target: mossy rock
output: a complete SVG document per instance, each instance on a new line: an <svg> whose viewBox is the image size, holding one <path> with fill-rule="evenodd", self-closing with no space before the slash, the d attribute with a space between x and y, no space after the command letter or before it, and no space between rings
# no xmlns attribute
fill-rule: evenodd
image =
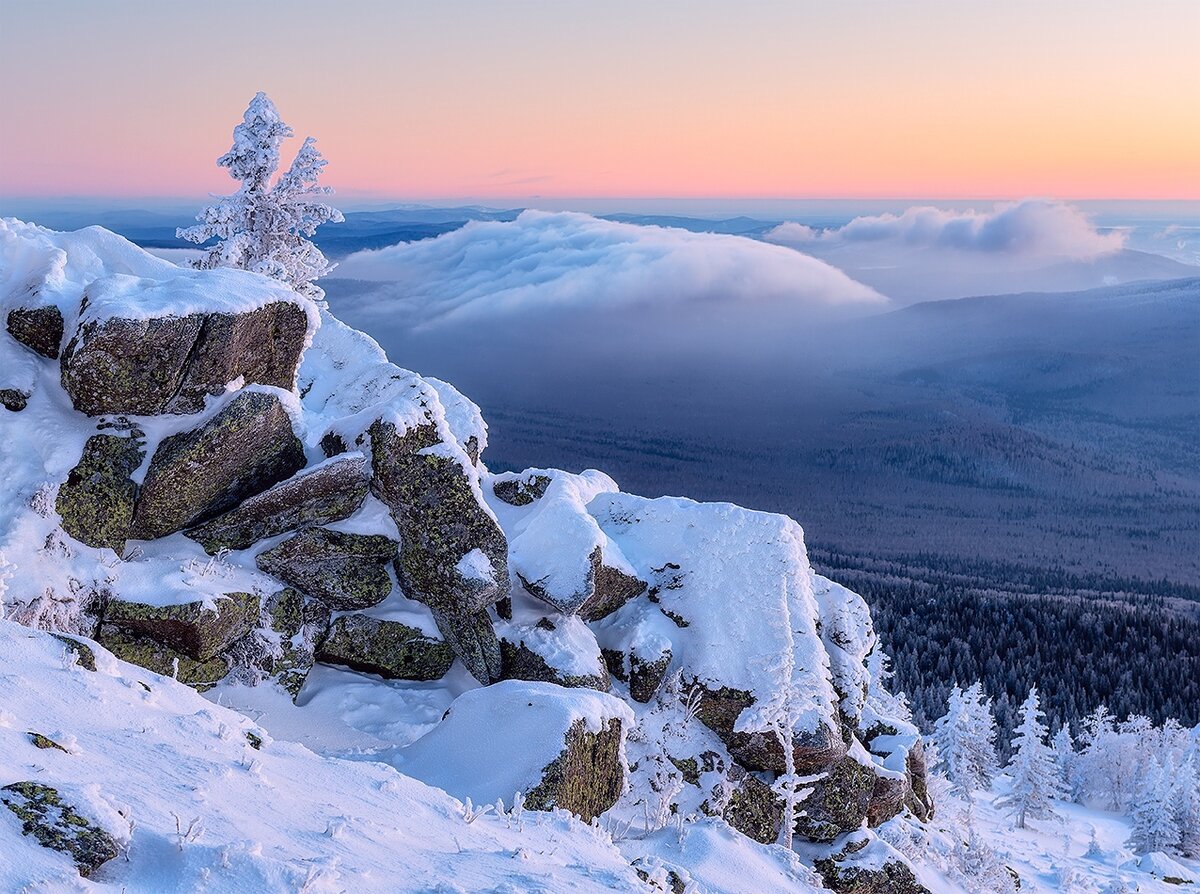
<svg viewBox="0 0 1200 894"><path fill-rule="evenodd" d="M11 310L6 318L6 327L12 337L38 354L49 359L58 359L64 332L64 319L58 307L51 305L37 307L22 307Z"/></svg>
<svg viewBox="0 0 1200 894"><path fill-rule="evenodd" d="M228 662L220 656L199 661L145 636L138 636L114 626L103 625L96 639L117 658L167 677L173 677L200 692L209 690L227 676L230 670Z"/></svg>
<svg viewBox="0 0 1200 894"><path fill-rule="evenodd" d="M62 518L63 529L73 538L89 546L112 549L119 554L123 552L133 517L138 488L131 477L145 456L142 442L137 436L127 437L105 434L90 436L84 446L81 458L59 489L56 501L56 509Z"/></svg>
<svg viewBox="0 0 1200 894"><path fill-rule="evenodd" d="M32 744L36 747L43 750L57 750L66 753L71 753L67 749L48 737L38 732L30 731L27 734Z"/></svg>
<svg viewBox="0 0 1200 894"><path fill-rule="evenodd" d="M368 462L365 456L356 454L324 464L313 470L303 472L245 500L226 514L184 532L186 536L200 543L210 555L223 549L242 550L261 540L304 527L326 524L349 517L361 506L368 492Z"/></svg>
<svg viewBox="0 0 1200 894"><path fill-rule="evenodd" d="M316 658L322 662L343 665L387 678L426 681L439 679L447 673L454 661L454 653L448 645L402 623L374 618L359 614L339 616L332 624L328 635L318 648Z"/></svg>
<svg viewBox="0 0 1200 894"><path fill-rule="evenodd" d="M0 787L0 800L22 823L22 833L36 839L41 846L66 854L72 859L81 876L87 878L98 868L119 854L119 846L112 836L93 822L80 814L74 806L64 801L54 788L36 782L24 781Z"/></svg>
<svg viewBox="0 0 1200 894"><path fill-rule="evenodd" d="M198 429L164 438L153 455L135 508L130 536L139 539L154 539L202 523L228 511L243 500L264 491L292 475L305 464L304 448L293 432L289 415L276 395L260 392L242 392L224 409Z"/></svg>
<svg viewBox="0 0 1200 894"><path fill-rule="evenodd" d="M272 595L266 602L266 611L272 629L279 638L280 654L272 658L269 667L265 668L282 688L296 700L315 661L316 644L326 636L329 627L330 611L321 601L306 596L295 589L287 588Z"/></svg>
<svg viewBox="0 0 1200 894"><path fill-rule="evenodd" d="M445 613L469 615L495 602L508 589L507 541L491 513L482 505L467 468L449 454L427 450L440 443L436 426L431 421L400 433L392 423L377 422L369 428L373 465L372 492L388 507L402 538L397 573L407 595ZM491 571L489 580L465 575L459 565L464 557L478 549L487 560Z"/></svg>
<svg viewBox="0 0 1200 894"><path fill-rule="evenodd" d="M869 827L876 827L902 812L912 794L907 777L886 776L881 774L876 776L867 809L867 819Z"/></svg>
<svg viewBox="0 0 1200 894"><path fill-rule="evenodd" d="M239 378L248 384L253 383L294 390L297 370L307 337L308 319L304 310L295 303L282 301L268 304L255 310L237 314L215 313L206 315L177 390L165 408L169 413L193 413L203 409L206 396L221 394L227 383Z"/></svg>
<svg viewBox="0 0 1200 894"><path fill-rule="evenodd" d="M432 614L443 639L473 677L486 686L501 679L503 669L502 650L487 609L480 609L474 612L444 611L434 608Z"/></svg>
<svg viewBox="0 0 1200 894"><path fill-rule="evenodd" d="M84 323L68 343L61 360L61 382L75 409L90 416L117 414L134 415L156 415L162 413L178 389L186 363L202 327L204 315L151 319L110 319Z"/></svg>
<svg viewBox="0 0 1200 894"><path fill-rule="evenodd" d="M76 639L60 634L50 634L56 639L65 645L69 651L75 654L78 665L86 670L95 672L97 669L94 651L86 644Z"/></svg>
<svg viewBox="0 0 1200 894"><path fill-rule="evenodd" d="M311 596L318 598L333 610L346 611L369 608L385 600L393 587L386 567L395 560L398 544L384 536L342 533L321 528L313 528L301 532L255 558L258 568Z"/></svg>
<svg viewBox="0 0 1200 894"><path fill-rule="evenodd" d="M146 636L158 643L198 661L207 661L222 652L237 639L246 634L257 621L259 609L259 597L249 593L229 593L215 601L215 608L208 608L200 601L163 606L158 606L111 598L106 607L104 619L106 625L114 625L130 632Z"/></svg>
<svg viewBox="0 0 1200 894"><path fill-rule="evenodd" d="M730 774L735 787L722 815L723 819L735 829L750 838L764 844L773 844L778 840L783 826L784 804L768 784L736 766Z"/></svg>
<svg viewBox="0 0 1200 894"><path fill-rule="evenodd" d="M518 507L526 506L541 498L551 482L551 477L544 475L536 474L524 479L516 478L506 479L494 482L492 489L496 497L507 504Z"/></svg>
<svg viewBox="0 0 1200 894"><path fill-rule="evenodd" d="M113 414L146 415L195 413L203 409L205 396L222 394L229 382L236 380L294 390L296 370L306 341L308 323L305 311L293 302L281 301L241 314L218 313L144 319L111 318L84 323L75 334L62 355L61 382L76 409L92 416Z"/></svg>
<svg viewBox="0 0 1200 894"><path fill-rule="evenodd" d="M664 681L672 659L672 651L668 648L657 659L649 661L644 660L634 653L629 654L629 685L631 698L640 703L647 703L652 700Z"/></svg>
<svg viewBox="0 0 1200 894"><path fill-rule="evenodd" d="M588 731L584 720L576 720L567 731L563 750L557 758L543 769L541 781L526 795L525 807L535 810L565 809L588 822L614 805L624 789L626 769L620 753L624 734L620 719L613 718L597 733Z"/></svg>
<svg viewBox="0 0 1200 894"><path fill-rule="evenodd" d="M551 683L568 688L590 688L607 693L611 688L611 680L605 667L604 672L591 675L581 675L565 674L550 666L543 656L529 648L522 639L518 644L502 638L500 642L502 662L501 679L509 679Z"/></svg>
<svg viewBox="0 0 1200 894"><path fill-rule="evenodd" d="M796 821L796 833L810 841L831 842L843 834L860 828L866 818L876 778L872 769L861 764L848 755L828 769L820 779L804 786L812 790L801 804L801 814Z"/></svg>
<svg viewBox="0 0 1200 894"><path fill-rule="evenodd" d="M900 861L885 862L880 865L856 865L848 854L840 854L835 857L815 860L814 865L826 887L837 894L930 894L929 890L920 884L909 867Z"/></svg>
<svg viewBox="0 0 1200 894"><path fill-rule="evenodd" d="M19 412L27 408L30 393L22 390L9 388L0 389L0 406L2 406L7 410L14 412Z"/></svg>
<svg viewBox="0 0 1200 894"><path fill-rule="evenodd" d="M927 764L922 741L918 739L909 750L906 759L906 769L908 780L908 797L906 805L919 820L926 822L932 819L935 813L935 805L928 789L928 781Z"/></svg>
<svg viewBox="0 0 1200 894"><path fill-rule="evenodd" d="M597 621L606 617L629 601L647 590L647 583L632 575L627 574L615 568L603 564L601 548L597 546L589 556L591 566L589 576L590 594L576 612L585 621Z"/></svg>

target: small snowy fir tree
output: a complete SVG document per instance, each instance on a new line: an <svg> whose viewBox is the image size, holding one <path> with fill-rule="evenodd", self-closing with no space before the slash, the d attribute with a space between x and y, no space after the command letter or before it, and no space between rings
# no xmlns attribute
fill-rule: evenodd
<svg viewBox="0 0 1200 894"><path fill-rule="evenodd" d="M195 265L202 269L229 266L254 271L285 282L296 291L320 302L325 293L313 283L334 267L309 239L322 223L343 221L342 213L320 200L333 190L316 184L326 163L311 137L306 139L290 167L273 185L271 181L279 168L281 142L294 134L291 128L282 121L273 102L261 91L253 98L240 125L235 126L233 147L216 161L242 184L237 192L204 209L197 215L198 225L176 231L178 237L199 244L218 240Z"/></svg>
<svg viewBox="0 0 1200 894"><path fill-rule="evenodd" d="M984 698L981 683L976 683L965 691L956 686L951 691L947 714L935 722L933 736L938 756L938 768L944 772L956 791L964 795L976 790L989 788L997 770L997 760L994 746L996 730L989 702Z"/></svg>
<svg viewBox="0 0 1200 894"><path fill-rule="evenodd" d="M1047 729L1041 721L1042 714L1037 691L1034 686L1020 709L1022 719L1012 739L1013 755L1006 769L1012 778L1010 792L998 800L998 805L1006 807L1015 818L1017 828L1025 829L1027 819L1053 816L1053 800L1062 796L1063 790L1053 752L1045 741Z"/></svg>
<svg viewBox="0 0 1200 894"><path fill-rule="evenodd" d="M1200 857L1200 769L1197 765L1195 755L1189 754L1175 775L1171 804L1173 817L1180 834L1179 851L1184 857L1195 858Z"/></svg>
<svg viewBox="0 0 1200 894"><path fill-rule="evenodd" d="M1078 763L1078 757L1069 727L1065 723L1055 734L1052 741L1052 748L1059 779L1062 784L1064 796L1073 801L1078 802L1082 795L1082 791L1079 780Z"/></svg>
<svg viewBox="0 0 1200 894"><path fill-rule="evenodd" d="M1180 831L1175 822L1171 802L1171 780L1168 767L1163 767L1156 758L1151 760L1133 803L1132 816L1132 831L1129 844L1137 854L1177 851L1180 841Z"/></svg>

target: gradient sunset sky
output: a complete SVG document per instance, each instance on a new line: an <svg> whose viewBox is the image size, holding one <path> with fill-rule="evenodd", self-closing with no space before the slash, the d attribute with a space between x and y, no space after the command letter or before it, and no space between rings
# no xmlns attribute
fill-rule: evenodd
<svg viewBox="0 0 1200 894"><path fill-rule="evenodd" d="M330 162L325 178L344 197L423 201L571 196L1004 198L1036 195L1066 198L1200 199L1200 2L1196 0L1005 0L846 0L842 2L397 2L393 0L294 0L290 2L81 2L0 0L0 196L188 196L231 191L232 181L214 164L253 93L267 90L299 137L312 134Z"/></svg>

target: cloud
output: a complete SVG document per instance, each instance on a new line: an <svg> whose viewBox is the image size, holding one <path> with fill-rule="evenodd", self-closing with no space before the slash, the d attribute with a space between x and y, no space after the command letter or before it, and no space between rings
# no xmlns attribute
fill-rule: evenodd
<svg viewBox="0 0 1200 894"><path fill-rule="evenodd" d="M998 204L989 212L945 210L929 206L915 206L898 215L858 216L843 227L820 231L795 223L784 223L766 234L767 241L808 248L816 244L890 243L899 246L1047 258L1084 259L1115 252L1123 248L1125 236L1118 232L1100 232L1080 209L1062 203L1031 199L1015 203Z"/></svg>
<svg viewBox="0 0 1200 894"><path fill-rule="evenodd" d="M753 308L782 310L791 313L820 312L838 308L883 306L887 299L827 263L782 247L736 236L694 233L678 229L613 222L582 214L527 211L511 222L478 221L436 238L353 254L341 262L335 276L360 281L359 309L417 331L488 322L643 312L659 319L732 314Z"/></svg>

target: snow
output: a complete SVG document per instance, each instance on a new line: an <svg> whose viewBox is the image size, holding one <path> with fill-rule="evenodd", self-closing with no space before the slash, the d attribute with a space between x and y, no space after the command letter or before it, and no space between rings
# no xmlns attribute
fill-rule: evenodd
<svg viewBox="0 0 1200 894"><path fill-rule="evenodd" d="M634 723L633 711L620 699L591 690L565 689L550 684L520 681L504 681L466 692L452 703L444 720L423 737L396 754L391 761L401 771L477 804L493 803L502 797L508 803L515 793L528 791L541 781L544 768L562 753L566 731L579 720L588 732L599 733L613 719L619 719L627 731Z"/></svg>
<svg viewBox="0 0 1200 894"><path fill-rule="evenodd" d="M133 821L127 857L111 860L85 883L65 856L36 845L8 810L0 810L0 891L66 891L156 894L170 890L202 890L216 894L320 892L427 892L432 890L593 892L645 890L619 851L588 828L560 813L527 815L520 830L506 817L484 816L468 824L458 801L380 764L322 758L301 745L275 740L244 716L206 701L179 683L117 661L100 649L97 673L64 661L65 646L45 634L0 620L0 651L6 658L0 686L0 785L27 779L55 786L104 823L118 825L118 810ZM35 749L25 733L30 729L72 736L70 754ZM261 751L248 745L247 730L263 737Z"/></svg>
<svg viewBox="0 0 1200 894"><path fill-rule="evenodd" d="M738 729L769 729L770 723L764 712L773 693L790 690L796 697L796 729L811 732L823 723L837 730L836 703L828 659L817 630L818 611L801 527L786 516L748 510L726 503L704 504L681 498L648 499L620 493L601 493L588 504L589 511L643 580L657 588L657 606L635 599L597 625L602 637L634 638L636 628L651 622L656 633L670 640L678 666L710 688L725 686L749 691L758 702L739 716ZM687 626L647 619L657 613L682 617Z"/></svg>

